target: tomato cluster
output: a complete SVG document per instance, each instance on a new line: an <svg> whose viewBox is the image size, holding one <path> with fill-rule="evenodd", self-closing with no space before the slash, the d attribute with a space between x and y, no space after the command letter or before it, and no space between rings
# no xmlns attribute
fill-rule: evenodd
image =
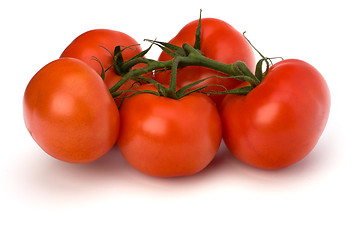
<svg viewBox="0 0 360 240"><path fill-rule="evenodd" d="M145 174L160 177L170 177L191 175L203 170L212 160L218 151L222 138L231 153L246 164L263 169L278 169L286 167L302 159L314 148L324 129L328 118L330 106L330 94L325 80L317 70L306 62L294 59L283 60L273 65L264 57L256 64L252 46L245 37L229 24L219 19L207 18L191 22L182 28L178 34L167 43L151 41L164 49L157 61L143 57L150 48L144 51L134 39L121 32L103 29L88 31L77 37L63 52L59 58L40 69L29 82L24 95L23 108L25 124L32 137L45 152L57 159L73 163L88 163L104 155L117 143L123 157L132 167ZM266 72L262 70L263 63L267 64Z"/></svg>

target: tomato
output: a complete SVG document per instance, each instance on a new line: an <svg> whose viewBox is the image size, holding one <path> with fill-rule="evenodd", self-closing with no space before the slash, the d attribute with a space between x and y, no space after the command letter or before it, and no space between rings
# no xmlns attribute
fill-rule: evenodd
<svg viewBox="0 0 360 240"><path fill-rule="evenodd" d="M79 59L83 61L93 68L100 75L102 71L100 64L92 58L95 57L100 61L103 66L104 70L111 66L113 63L113 54L115 47L121 45L123 50L122 55L125 62L142 51L141 47L135 39L124 33L117 31L105 29L95 29L86 32L75 38L63 52L60 57L70 57ZM110 68L105 74L105 84L110 88L122 78L115 72L114 68ZM129 88L133 85L134 81L130 80L123 85L121 89L125 90ZM123 49L128 46L130 48Z"/></svg>
<svg viewBox="0 0 360 240"><path fill-rule="evenodd" d="M29 132L33 138L42 149L50 155L60 160L73 163L85 163L93 161L105 154L115 143L117 139L120 121L117 108L107 88L98 74L91 68L83 62L79 60L71 58L61 58L48 64L36 73L29 83L25 91L23 102L23 109L25 124Z"/></svg>
<svg viewBox="0 0 360 240"><path fill-rule="evenodd" d="M219 147L222 138L221 129L221 120L215 104L210 98L203 94L197 93L190 94L178 100L154 95L146 93L141 93L126 100L120 108L120 116L122 123L120 127L118 143L119 148L125 160L132 166L139 171L148 175L160 177L171 177L191 175L200 171L206 167L213 159ZM142 85L137 90L151 90L156 91L155 87L151 85Z"/></svg>
<svg viewBox="0 0 360 240"><path fill-rule="evenodd" d="M330 95L328 87L322 75L312 66L305 62L294 59L290 59L279 62L272 66L261 84L256 87L247 96L231 95L226 96L221 106L221 114L223 125L223 135L224 141L230 151L238 159L252 166L265 169L280 169L294 164L308 155L315 146L323 131L328 119L330 108Z"/></svg>
<svg viewBox="0 0 360 240"><path fill-rule="evenodd" d="M255 67L255 57L252 48L243 35L230 25L222 20L211 18L205 18L201 20L201 45L200 49L205 57L224 63L229 64L239 61L243 61L250 70L254 71ZM198 80L213 76L227 76L214 70L198 66L189 66L178 70L177 86L182 87ZM176 36L168 42L178 46L183 46L183 43L187 43L193 46L195 42L195 34L198 23L197 19L184 26ZM222 85L228 90L234 88L239 84L239 80L232 78L226 78L228 79L214 77L209 79L198 85L198 86L213 85L207 89L221 91L226 90L222 87L213 84ZM171 71L167 71L156 74L155 77L158 82L165 84L169 84ZM163 51L159 57L159 61L166 61L171 59L172 57ZM224 97L224 95L212 95L211 97L218 105Z"/></svg>

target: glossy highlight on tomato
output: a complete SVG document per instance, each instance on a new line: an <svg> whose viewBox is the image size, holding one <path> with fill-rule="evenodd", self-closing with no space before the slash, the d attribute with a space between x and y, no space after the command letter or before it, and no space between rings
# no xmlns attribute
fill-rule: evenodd
<svg viewBox="0 0 360 240"><path fill-rule="evenodd" d="M201 45L200 49L204 56L223 63L230 64L239 61L243 61L252 72L255 68L255 57L251 46L241 33L229 24L221 20L214 18L203 18L201 21ZM188 84L205 78L212 77L198 85L198 86L211 85L207 90L213 90L220 91L232 89L238 85L240 81L233 78L223 78L213 77L216 76L229 77L212 69L196 66L188 66L178 70L178 78L177 83L178 87L183 87ZM199 21L195 20L185 25L175 37L168 42L181 47L185 42L193 46L195 45L195 34ZM165 84L169 84L171 71L168 71L155 74L155 79L159 82ZM172 58L169 54L162 52L158 60L161 61L167 61ZM225 95L212 95L211 97L218 105ZM216 85L222 85L223 87Z"/></svg>
<svg viewBox="0 0 360 240"><path fill-rule="evenodd" d="M318 141L324 129L328 119L330 108L330 95L328 87L322 75L312 66L304 61L293 59L288 59L277 63L272 66L262 83L245 96L241 95L229 95L225 97L221 107L221 114L223 125L223 137L226 145L236 158L252 166L264 169L280 169L291 165L299 161L309 154Z"/></svg>
<svg viewBox="0 0 360 240"><path fill-rule="evenodd" d="M118 110L108 90L100 76L91 68L86 64L78 59L70 58L61 58L48 64L38 71L33 77L26 88L23 101L23 113L26 127L33 138L42 149L54 158L64 161L74 163L85 163L93 161L104 155L115 143L117 139L120 121L119 117Z"/></svg>
<svg viewBox="0 0 360 240"><path fill-rule="evenodd" d="M210 98L203 94L197 93L193 93L178 100L147 93L141 93L126 100L120 109L120 117L122 122L119 133L118 146L125 160L133 167L139 171L151 176L164 177L172 177L192 175L204 169L213 159L219 147L221 140L221 121L216 106ZM138 90L150 90L157 91L153 85L143 85Z"/></svg>

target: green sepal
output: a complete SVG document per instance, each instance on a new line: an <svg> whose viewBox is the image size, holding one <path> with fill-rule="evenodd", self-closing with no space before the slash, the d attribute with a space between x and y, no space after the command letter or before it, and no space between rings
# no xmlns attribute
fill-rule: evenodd
<svg viewBox="0 0 360 240"><path fill-rule="evenodd" d="M248 82L253 86L258 86L256 85L260 84L260 80L254 75L246 65L244 62L238 61L234 64L235 69L241 74L245 76L240 76L235 78L237 78Z"/></svg>
<svg viewBox="0 0 360 240"><path fill-rule="evenodd" d="M116 63L123 63L124 61L122 54L121 46L116 46L114 50L114 59Z"/></svg>
<svg viewBox="0 0 360 240"><path fill-rule="evenodd" d="M154 40L145 39L145 41L149 41L158 46L164 51L173 57L178 56L186 56L186 53L184 49L183 48L176 45L165 42L158 41Z"/></svg>
<svg viewBox="0 0 360 240"><path fill-rule="evenodd" d="M212 86L215 86L220 87L226 89L226 87L222 85L218 84L208 84L210 85L201 86L203 87L196 88L192 90L188 91L184 93L183 97L192 93L195 92L204 93L202 94L211 95L213 92L214 94L214 96L217 92L216 90L212 90L202 91L202 90ZM221 94L223 94L222 92Z"/></svg>
<svg viewBox="0 0 360 240"><path fill-rule="evenodd" d="M157 46L161 48L161 49L172 57L174 58L175 57L179 55L175 52L173 51L172 51L165 47L161 45L157 44L156 43Z"/></svg>
<svg viewBox="0 0 360 240"><path fill-rule="evenodd" d="M114 69L118 75L119 75L123 74L121 72L121 66L124 62L124 60L122 54L121 48L120 46L116 46L114 50L114 58L113 65Z"/></svg>
<svg viewBox="0 0 360 240"><path fill-rule="evenodd" d="M200 8L200 15L198 24L195 34L195 41L194 48L200 50L201 44L201 14L202 10Z"/></svg>
<svg viewBox="0 0 360 240"><path fill-rule="evenodd" d="M191 88L195 86L208 79L209 78L204 78L206 79L202 79L189 84L183 87L176 91L176 94L178 98L180 98L188 94L185 93Z"/></svg>
<svg viewBox="0 0 360 240"><path fill-rule="evenodd" d="M250 86L245 86L245 87L230 89L230 90L214 92L209 92L206 94L215 95L232 94L241 95L247 95L250 91L254 89L254 87Z"/></svg>
<svg viewBox="0 0 360 240"><path fill-rule="evenodd" d="M245 86L247 87L236 88L229 90L225 91L228 92L225 94L232 94L243 95L247 95L250 91L254 89L254 87L250 86Z"/></svg>
<svg viewBox="0 0 360 240"><path fill-rule="evenodd" d="M120 91L117 91L117 92L113 94L113 98L116 99L122 99L127 98L143 93L148 93L153 94L157 96L159 96L159 92L150 90L140 90L142 91L134 90L124 90ZM132 94L123 96L119 96L125 93L127 93L128 92L133 92Z"/></svg>
<svg viewBox="0 0 360 240"><path fill-rule="evenodd" d="M159 96L163 96L167 97L168 93L169 90L161 84L159 83L155 84L155 85L158 90Z"/></svg>
<svg viewBox="0 0 360 240"><path fill-rule="evenodd" d="M152 47L154 43L152 43L148 48L139 53L128 60L128 61L132 60L136 58L143 57L147 54Z"/></svg>
<svg viewBox="0 0 360 240"><path fill-rule="evenodd" d="M184 97L192 93L197 92L203 93L207 94L207 92L202 92L201 90L206 88L209 86L201 86L203 87L196 88L192 90L186 92L180 97Z"/></svg>
<svg viewBox="0 0 360 240"><path fill-rule="evenodd" d="M255 74L256 77L261 83L264 77L264 74L262 69L263 67L263 62L266 61L267 67L268 70L268 64L266 60L264 59L260 59L257 63L256 65Z"/></svg>
<svg viewBox="0 0 360 240"><path fill-rule="evenodd" d="M159 83L155 80L151 78L143 78L140 80L145 81L148 83L153 84L157 87L159 85L163 86L163 85Z"/></svg>
<svg viewBox="0 0 360 240"><path fill-rule="evenodd" d="M105 80L105 71L101 62L97 57L93 56L92 56L91 60L94 60L99 63L101 68L101 72L100 77L101 75L102 80Z"/></svg>

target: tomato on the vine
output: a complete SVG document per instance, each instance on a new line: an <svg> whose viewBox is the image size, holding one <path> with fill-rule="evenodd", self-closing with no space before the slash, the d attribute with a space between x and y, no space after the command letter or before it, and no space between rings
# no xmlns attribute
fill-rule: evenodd
<svg viewBox="0 0 360 240"><path fill-rule="evenodd" d="M132 166L139 171L148 175L162 177L170 177L192 175L204 169L213 159L219 147L221 140L221 120L215 104L210 98L203 94L197 93L190 94L177 100L148 93L141 93L127 99L120 108L120 116L122 123L120 127L118 143L119 148L125 160ZM139 91L146 90L158 91L153 85L143 85L138 88Z"/></svg>
<svg viewBox="0 0 360 240"><path fill-rule="evenodd" d="M203 18L201 21L201 39L200 50L204 56L209 58L226 64L230 64L239 61L243 61L252 72L255 68L255 57L252 48L244 36L233 27L227 23L221 20L213 18ZM178 77L177 84L180 88L193 82L213 76L218 76L227 77L226 75L211 69L198 66L188 66L178 70ZM181 46L185 43L187 43L193 46L196 39L195 35L199 20L195 20L185 25L175 37L168 42L174 45ZM233 89L235 87L239 84L239 80L232 78L222 78L214 77L208 79L197 86L211 85L206 89L211 90L220 91ZM157 73L154 78L159 82L165 84L169 84L171 71ZM163 51L159 57L159 61L166 61L172 58L169 54ZM224 97L224 95L212 95L211 97L218 105Z"/></svg>
<svg viewBox="0 0 360 240"><path fill-rule="evenodd" d="M261 84L256 87L247 95L230 95L226 96L220 108L223 125L223 137L226 145L236 158L252 166L265 169L280 169L296 163L310 153L318 141L324 129L328 119L330 107L330 95L328 87L323 77L314 67L303 61L294 59L289 59L278 62L272 66Z"/></svg>
<svg viewBox="0 0 360 240"><path fill-rule="evenodd" d="M23 103L23 109L25 124L29 132L33 138L42 149L50 155L57 159L73 163L85 163L93 161L105 154L115 143L117 139L120 121L117 108L108 90L100 76L95 71L82 61L72 58L61 58L46 65L36 73L29 83L25 91Z"/></svg>
<svg viewBox="0 0 360 240"><path fill-rule="evenodd" d="M113 55L115 47L119 46L123 49L122 54L123 59L125 62L142 51L142 49L138 42L127 34L118 31L106 29L94 29L81 34L70 43L63 52L60 57L70 57L79 59L83 61L95 70L100 75L102 72L101 63L104 69L104 70L113 65ZM122 78L116 72L112 66L105 74L105 78L104 81L108 88L110 88ZM120 90L126 90L132 87L134 81L130 80L123 85ZM98 60L99 61L95 61L94 57Z"/></svg>

